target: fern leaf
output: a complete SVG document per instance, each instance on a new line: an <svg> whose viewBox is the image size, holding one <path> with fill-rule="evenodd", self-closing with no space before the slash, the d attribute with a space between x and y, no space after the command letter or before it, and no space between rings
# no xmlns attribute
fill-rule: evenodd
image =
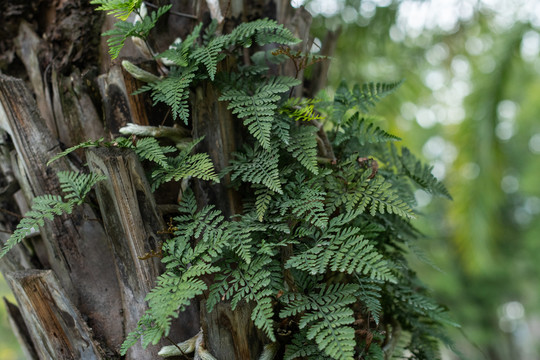
<svg viewBox="0 0 540 360"><path fill-rule="evenodd" d="M229 44L240 44L247 47L251 46L251 38L255 36L257 44L262 46L271 43L277 43L287 45L292 45L298 43L300 40L294 37L292 33L282 25L278 25L275 20L263 19L241 24L234 29L231 33L228 40Z"/></svg>
<svg viewBox="0 0 540 360"><path fill-rule="evenodd" d="M104 180L108 177L93 173L85 174L78 172L64 171L58 173L58 176L61 188L66 194L65 198L76 205L82 204L87 194L97 182Z"/></svg>
<svg viewBox="0 0 540 360"><path fill-rule="evenodd" d="M364 112L369 112L369 107L373 107L378 102L388 95L394 92L402 83L402 81L391 83L371 83L363 84L362 87L355 85L352 92L357 106Z"/></svg>
<svg viewBox="0 0 540 360"><path fill-rule="evenodd" d="M47 162L47 166L48 166L53 162L67 155L76 150L84 148L96 147L101 145L100 144L104 141L104 138L101 138L97 140L89 140L69 148L59 153L52 158Z"/></svg>
<svg viewBox="0 0 540 360"><path fill-rule="evenodd" d="M117 18L123 21L126 21L132 12L136 9L140 8L143 1L141 0L92 0L89 4L101 5L94 10L107 11L107 15L112 15Z"/></svg>
<svg viewBox="0 0 540 360"><path fill-rule="evenodd" d="M256 208L257 218L262 222L265 214L267 210L273 195L275 194L274 191L264 187L256 188L255 192L256 200L255 204Z"/></svg>
<svg viewBox="0 0 540 360"><path fill-rule="evenodd" d="M168 76L155 83L149 85L149 87L152 91L152 98L154 103L163 102L172 108L173 119L181 118L187 126L189 118L189 106L188 102L189 92L189 87L195 77L196 67L190 67L173 69Z"/></svg>
<svg viewBox="0 0 540 360"><path fill-rule="evenodd" d="M207 46L201 46L191 53L190 58L197 63L202 63L206 67L208 75L213 82L217 69L217 63L221 58L220 54L226 44L226 38L222 36L213 39L209 42Z"/></svg>
<svg viewBox="0 0 540 360"><path fill-rule="evenodd" d="M26 213L24 218L20 221L12 235L8 239L0 252L0 260L12 248L17 244L21 242L25 237L36 229L44 225L44 219L53 220L54 216L58 216L65 213L70 214L72 211L74 204L72 201L64 202L60 196L56 195L42 195L34 198L31 210Z"/></svg>
<svg viewBox="0 0 540 360"><path fill-rule="evenodd" d="M102 36L111 36L107 41L109 48L109 52L112 59L117 58L127 38L132 37L136 37L146 39L149 33L155 26L159 18L167 12L173 5L168 5L159 8L158 10L145 17L142 21L138 21L133 24L126 21L119 21L114 24L114 28L102 34Z"/></svg>
<svg viewBox="0 0 540 360"><path fill-rule="evenodd" d="M440 195L452 200L452 197L442 182L433 176L432 171L433 167L424 164L415 157L405 146L402 150L402 154L400 160L406 175L425 190L435 195Z"/></svg>
<svg viewBox="0 0 540 360"><path fill-rule="evenodd" d="M373 180L368 179L371 172L367 172L362 175L361 185L349 196L347 206L348 212L355 208L364 211L370 205L370 213L373 217L377 213L385 214L383 213L394 214L408 218L414 218L412 210L408 204L399 198L396 192L391 188L391 184L387 182L379 175Z"/></svg>
<svg viewBox="0 0 540 360"><path fill-rule="evenodd" d="M172 146L161 146L156 138L150 137L146 137L138 139L135 145L134 149L138 156L142 159L152 161L163 167L168 167L167 157L166 154L169 153L174 152L178 149Z"/></svg>
<svg viewBox="0 0 540 360"><path fill-rule="evenodd" d="M290 258L286 264L286 268L294 268L300 270L306 271L312 274L324 274L329 270L352 274L353 273L368 275L371 279L395 282L395 278L392 274L388 263L378 251L370 244L368 240L359 235L360 229L351 227L342 229L336 233L332 229L320 240L314 246L303 252Z"/></svg>
<svg viewBox="0 0 540 360"><path fill-rule="evenodd" d="M317 132L317 128L313 126L299 126L293 128L290 133L290 142L286 149L308 170L316 175L319 173L317 165L317 142L315 134Z"/></svg>
<svg viewBox="0 0 540 360"><path fill-rule="evenodd" d="M267 151L260 148L252 148L246 147L245 153L235 153L235 159L232 160L229 169L231 172L231 181L240 178L242 181L254 184L261 184L265 186L269 189L280 194L283 193L281 182L279 175L278 166L279 157L276 148Z"/></svg>
<svg viewBox="0 0 540 360"><path fill-rule="evenodd" d="M354 356L355 338L354 329L352 325L354 321L353 311L347 306L356 302L355 292L359 289L353 284L334 284L327 286L322 284L318 293L313 292L307 295L296 293L283 296L279 299L286 304L279 317L284 318L301 314L299 325L300 329L307 328L306 338L310 340L314 339L319 349L332 359L343 360L352 360Z"/></svg>
<svg viewBox="0 0 540 360"><path fill-rule="evenodd" d="M277 108L277 103L281 98L279 94L289 91L291 87L300 84L299 80L288 77L273 77L264 84L259 84L254 92L249 92L249 89L228 89L224 91L219 99L221 101L229 101L228 108L241 119L250 132L259 142L264 149L270 149L270 135Z"/></svg>
<svg viewBox="0 0 540 360"><path fill-rule="evenodd" d="M362 278L356 275L357 283L359 286L358 298L362 303L366 309L368 313L372 316L376 324L378 325L380 321L380 316L382 312L381 297L381 286L382 282L372 279L368 279Z"/></svg>
<svg viewBox="0 0 540 360"><path fill-rule="evenodd" d="M256 326L263 331L272 341L276 340L273 328L273 313L272 298L273 292L270 286L272 274L266 267L273 261L269 257L265 256L258 256L249 264L241 262L233 269L229 267L226 268L223 275L216 275L215 282L211 287L208 303L210 312L215 304L221 299L226 300L231 300L231 305L233 311L240 301L251 301L255 302L251 318Z"/></svg>
<svg viewBox="0 0 540 360"><path fill-rule="evenodd" d="M360 118L358 114L355 115L343 123L341 131L338 132L334 140L336 145L339 145L352 139L357 141L359 146L363 146L367 144L401 140L399 137L388 133L367 120L366 118Z"/></svg>

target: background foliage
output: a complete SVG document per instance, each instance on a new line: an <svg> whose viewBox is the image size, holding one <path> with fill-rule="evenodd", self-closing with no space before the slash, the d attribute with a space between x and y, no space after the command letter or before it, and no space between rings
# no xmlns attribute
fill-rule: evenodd
<svg viewBox="0 0 540 360"><path fill-rule="evenodd" d="M416 153L421 153L434 168L434 174L447 185L455 201L432 200L432 196L418 190L416 197L427 217L421 219L427 238L420 246L442 271L434 273L428 264L418 262L419 276L428 283L442 302L448 304L455 319L463 325L463 332L454 334L459 347L467 359L537 359L539 352L538 345L540 317L538 286L540 222L540 188L538 184L540 144L540 91L540 57L540 5L533 1L478 0L446 1L335 0L331 1L303 1L304 5L316 15L314 34L323 40L326 28L342 30L330 72L330 84L336 87L343 77L355 82L406 79L399 92L379 105L379 113L391 121L390 132L406 139L406 144Z"/></svg>

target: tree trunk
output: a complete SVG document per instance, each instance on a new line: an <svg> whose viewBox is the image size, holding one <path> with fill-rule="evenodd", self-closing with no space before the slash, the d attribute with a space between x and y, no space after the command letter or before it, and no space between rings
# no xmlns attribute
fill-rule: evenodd
<svg viewBox="0 0 540 360"><path fill-rule="evenodd" d="M120 68L120 60L127 58L151 70L153 66L139 49L128 41L119 58L112 62L100 33L111 28L114 21L109 16L104 19L85 1L26 1L10 0L0 5L0 23L5 24L0 32L0 177L0 241L4 242L19 220L16 214L24 214L35 195L61 193L55 173L88 163L92 171L107 175L108 179L98 185L93 205L79 206L71 215L59 217L10 252L0 263L0 270L5 274L19 305L9 304L10 319L29 359L104 359L119 358L118 348L146 309L145 297L162 269L157 258L140 259L158 250L168 218L158 210L176 202L177 188L172 187L152 195L141 165L134 153L115 149L100 149L74 153L47 166L47 161L61 150L86 140L102 137L110 139L118 135L119 128L130 122L142 125L172 124L168 110L158 106L153 108L147 95L130 96L141 84ZM207 349L219 359L257 359L266 339L252 324L248 303L231 312L229 304L224 303L208 314L204 305L195 304L181 315L173 327L170 340L177 343L195 335L202 326ZM218 172L228 165L231 153L242 144L235 120L224 104L217 101L220 93L208 82L192 90L191 103L192 114L191 129L193 137L206 137L196 150L209 153ZM293 9L286 0L259 0L255 1L221 0L220 9L224 18L223 31L228 31L240 22L265 17L273 18L289 27L303 42L298 45L303 52L309 49L310 15L303 9ZM165 21L160 22L149 44L157 51L162 51L177 37L184 38L199 21L208 22L212 15L205 1L175 1ZM195 192L199 205L214 204L227 215L241 212L240 199L224 180L219 186L195 181ZM144 351L139 344L128 351L127 359L156 359L158 347L171 344L165 341ZM283 74L296 76L294 66L290 63L277 70ZM304 91L300 85L295 90L299 96ZM199 20L177 14L191 14Z"/></svg>

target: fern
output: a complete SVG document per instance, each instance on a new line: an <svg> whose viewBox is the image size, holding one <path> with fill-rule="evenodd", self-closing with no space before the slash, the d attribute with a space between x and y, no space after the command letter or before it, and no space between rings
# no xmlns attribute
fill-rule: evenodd
<svg viewBox="0 0 540 360"><path fill-rule="evenodd" d="M414 218L412 210L408 204L399 198L397 193L391 189L391 183L385 182L383 177L377 176L372 180L369 179L371 172L365 172L362 176L357 188L353 192L349 194L348 198L347 207L349 211L355 208L359 209L363 211L369 206L369 213L373 216L377 213L381 213L396 214L402 217Z"/></svg>
<svg viewBox="0 0 540 360"><path fill-rule="evenodd" d="M286 147L287 151L291 153L306 169L317 175L319 172L317 165L317 142L315 134L317 132L317 128L313 126L299 126L293 128L290 132L290 139L289 143Z"/></svg>
<svg viewBox="0 0 540 360"><path fill-rule="evenodd" d="M345 122L342 125L341 131L337 132L335 139L335 144L339 145L347 141L354 140L361 146L380 142L384 142L402 140L398 137L388 133L375 125L364 118L360 118L358 114L356 114Z"/></svg>
<svg viewBox="0 0 540 360"><path fill-rule="evenodd" d="M335 284L327 286L323 285L317 287L321 290L317 293L313 292L306 295L298 293L285 294L279 299L286 305L280 313L280 317L284 318L300 314L299 329L308 328L306 338L310 340L314 339L319 349L332 359L341 360L348 360L353 359L355 346L353 322L354 322L353 311L347 306L356 302L355 292L359 289L353 284Z"/></svg>
<svg viewBox="0 0 540 360"><path fill-rule="evenodd" d="M396 281L392 274L390 265L376 249L361 235L359 235L360 229L358 228L350 227L339 230L332 228L325 234L317 242L314 246L303 252L290 258L286 264L286 268L295 268L299 270L307 271L313 274L325 274L328 270L351 274L354 273L367 275L372 279L377 280Z"/></svg>
<svg viewBox="0 0 540 360"><path fill-rule="evenodd" d="M187 126L189 118L189 106L188 102L189 94L189 87L196 75L195 71L197 68L193 66L182 68L176 68L171 71L168 76L155 83L148 84L137 91L136 94L146 91L151 90L154 103L162 102L171 107L172 113L174 119L180 118Z"/></svg>
<svg viewBox="0 0 540 360"><path fill-rule="evenodd" d="M368 112L370 107L373 107L378 102L388 95L394 92L402 83L402 81L391 83L372 83L364 84L361 86L355 85L352 92L357 106L364 112Z"/></svg>
<svg viewBox="0 0 540 360"><path fill-rule="evenodd" d="M142 0L92 0L89 4L101 5L94 10L107 11L107 14L112 15L121 20L126 21L132 12L140 7L143 2Z"/></svg>
<svg viewBox="0 0 540 360"><path fill-rule="evenodd" d="M445 186L436 178L432 174L433 167L423 164L413 155L410 152L407 148L402 148L402 154L400 158L405 174L425 190L435 195L443 196L451 200L452 198Z"/></svg>
<svg viewBox="0 0 540 360"><path fill-rule="evenodd" d="M261 184L273 191L282 194L283 192L280 178L279 177L278 165L279 157L276 148L267 151L258 147L252 148L246 147L244 153L234 153L235 158L231 161L231 165L227 170L231 172L231 181L240 178L242 181L254 184Z"/></svg>
<svg viewBox="0 0 540 360"><path fill-rule="evenodd" d="M57 173L62 189L66 194L63 200L60 195L53 195L49 194L35 197L30 211L27 212L5 244L0 252L0 260L14 246L22 241L28 235L40 227L44 226L44 219L53 220L55 216L59 216L63 214L71 214L75 205L82 204L87 194L96 183L106 178L105 176L92 173L88 174L84 174L76 172L66 172Z"/></svg>
<svg viewBox="0 0 540 360"><path fill-rule="evenodd" d="M167 157L165 160L165 166L162 165L153 171L151 175L152 181L152 189L154 190L164 183L174 180L175 182L185 178L194 177L203 180L209 180L219 182L219 179L215 172L213 164L208 154L204 153L190 154L194 147L204 138L200 138L193 141L175 157Z"/></svg>
<svg viewBox="0 0 540 360"><path fill-rule="evenodd" d="M161 146L156 138L150 137L146 137L137 140L136 145L133 147L138 156L142 159L148 160L156 163L162 167L167 167L169 166L167 154L177 151L176 147L168 146Z"/></svg>
<svg viewBox="0 0 540 360"><path fill-rule="evenodd" d="M281 97L279 94L287 92L292 87L300 84L299 80L288 77L273 77L264 83L257 83L254 91L249 91L249 89L235 88L225 90L219 100L222 101L229 101L228 108L241 119L249 131L259 142L263 148L268 150L270 147L270 135L277 108L277 104Z"/></svg>
<svg viewBox="0 0 540 360"><path fill-rule="evenodd" d="M252 43L251 39L254 35L258 45L262 46L271 43L277 43L287 45L292 45L298 43L300 40L294 37L292 33L282 25L278 25L275 20L263 19L241 24L234 29L228 38L228 44L241 44L242 46L249 47Z"/></svg>
<svg viewBox="0 0 540 360"><path fill-rule="evenodd" d="M104 36L111 36L107 41L109 47L109 52L112 59L117 58L126 40L130 37L137 37L142 39L146 39L149 33L155 26L159 18L167 12L173 5L167 5L162 7L161 7L156 11L145 17L142 21L138 21L133 24L126 21L119 21L114 24L114 28L102 34ZM119 10L120 17L122 18L126 16L125 10ZM115 3L128 3L123 1L115 1L113 0L112 5ZM135 3L139 1L130 1L129 3Z"/></svg>
<svg viewBox="0 0 540 360"><path fill-rule="evenodd" d="M23 240L26 236L44 225L44 219L53 220L54 216L58 216L64 214L71 214L73 207L73 202L64 202L60 196L56 195L42 195L34 198L31 210L26 213L24 218L20 221L12 235L9 238L4 245L0 253L0 259L14 246Z"/></svg>
<svg viewBox="0 0 540 360"><path fill-rule="evenodd" d="M101 138L97 140L90 140L79 144L69 148L59 153L49 160L46 165L48 166L53 162L67 155L76 150L84 148L88 148L100 146L104 141L104 138Z"/></svg>
<svg viewBox="0 0 540 360"><path fill-rule="evenodd" d="M293 337L291 344L287 344L285 349L284 360L289 360L302 359L306 358L312 360L326 360L327 356L320 351L315 342L307 339L307 335L305 329L304 330L296 333Z"/></svg>
<svg viewBox="0 0 540 360"><path fill-rule="evenodd" d="M264 256L259 256L250 263L240 262L234 269L229 266L225 268L223 274L216 275L215 282L211 287L208 302L209 312L220 300L231 300L231 306L233 311L240 301L252 301L256 304L253 309L251 318L256 326L265 332L265 333L272 341L276 340L273 330L273 315L272 296L274 292L271 286L272 273L267 268L272 262L271 258Z"/></svg>
<svg viewBox="0 0 540 360"><path fill-rule="evenodd" d="M64 198L66 200L74 205L79 205L83 203L86 196L97 182L107 179L106 176L93 173L85 174L77 172L64 171L57 174L59 179L61 188L66 194Z"/></svg>
<svg viewBox="0 0 540 360"><path fill-rule="evenodd" d="M226 37L220 36L222 37L216 37L209 41L208 46L200 46L190 54L190 59L197 63L203 64L206 68L210 80L214 80L217 69L217 64L223 57L221 53L226 44Z"/></svg>
<svg viewBox="0 0 540 360"><path fill-rule="evenodd" d="M371 279L366 279L356 275L357 283L359 285L358 298L362 303L377 325L379 324L380 320L380 316L383 310L381 303L381 294L382 290L381 286L382 282Z"/></svg>
<svg viewBox="0 0 540 360"><path fill-rule="evenodd" d="M189 55L194 47L199 36L202 28L203 23L199 23L192 31L183 41L173 43L168 49L161 53L156 56L156 58L164 58L170 61L179 66L183 67L187 67L189 64Z"/></svg>

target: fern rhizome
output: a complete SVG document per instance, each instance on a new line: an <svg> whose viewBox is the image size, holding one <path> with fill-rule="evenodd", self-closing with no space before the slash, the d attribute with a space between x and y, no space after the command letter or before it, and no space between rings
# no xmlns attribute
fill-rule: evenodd
<svg viewBox="0 0 540 360"><path fill-rule="evenodd" d="M369 111L378 101L395 90L400 83L377 84L349 87L343 83L331 97L314 100L289 97L299 80L290 77L270 75L269 65L298 58L284 56L284 50L298 42L289 30L271 20L263 19L239 25L227 35L216 32L216 23L196 26L191 34L154 58L170 67L167 74L159 77L126 62L126 70L147 82L138 92L149 92L155 103L162 102L169 106L173 117L186 126L190 121L189 94L194 85L203 82L211 83L221 94L220 98L249 134L242 150L235 153L228 167L217 175L208 154L192 152L200 139L177 141L176 146L164 145L156 137L139 135L137 140L118 138L111 142L100 140L82 143L59 154L52 161L79 148L109 146L132 148L149 167L149 178L154 190L170 180L188 183L179 204L178 215L172 219L172 235L162 246L162 261L166 270L157 280L157 286L147 295L148 309L120 348L122 355L139 340L144 347L169 335L172 318L178 317L193 300L204 298L209 311L222 301L230 302L233 311L241 303L252 303L252 323L266 334L267 340L286 359L385 359L406 354L408 358L437 359L440 341L447 342L442 326L450 323L443 308L432 299L406 262L406 245L420 236L411 223L415 216L415 188L451 198L446 189L405 147L400 150L394 145L399 138L379 128ZM1 252L0 257L46 219L71 211L73 206L81 203L92 186L103 178L94 174L58 173L65 197L46 195L38 197ZM139 8L142 1L94 0L101 10L112 12L121 20L108 33L111 57L117 57L126 39L132 37L146 38L158 20L171 6L163 7L135 23L127 21L129 14ZM218 183L227 174L233 187L242 188L244 212L228 218L213 205L200 208L187 180L194 178ZM242 64L243 48L254 46L280 45L281 52L253 51L249 64ZM217 65L228 57L237 57L236 65L225 72ZM398 334L406 334L407 343L400 347ZM182 351L194 351L186 341Z"/></svg>

